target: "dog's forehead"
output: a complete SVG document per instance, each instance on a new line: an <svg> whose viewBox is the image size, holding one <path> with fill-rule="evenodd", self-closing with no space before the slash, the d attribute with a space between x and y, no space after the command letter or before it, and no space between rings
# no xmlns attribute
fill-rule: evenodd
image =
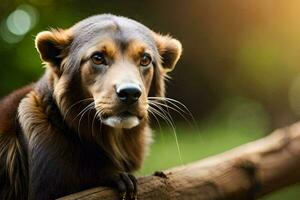
<svg viewBox="0 0 300 200"><path fill-rule="evenodd" d="M95 44L99 41L104 38L109 38L113 41L117 43L121 46L125 46L131 41L141 41L154 51L156 51L156 47L155 42L152 36L152 31L145 26L133 20L123 17L111 15L99 15L88 18L78 23L71 28L74 34L73 48L75 49L79 47L96 45Z"/></svg>

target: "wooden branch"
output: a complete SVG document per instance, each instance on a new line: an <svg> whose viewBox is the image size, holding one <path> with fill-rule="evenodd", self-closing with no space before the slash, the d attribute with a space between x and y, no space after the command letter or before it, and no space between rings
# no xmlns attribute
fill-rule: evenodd
<svg viewBox="0 0 300 200"><path fill-rule="evenodd" d="M300 122L288 127L277 130L270 135L262 139L246 144L227 152L184 166L172 168L156 175L138 178L138 199L148 200L171 199L197 199L201 200L224 199L237 200L246 199L254 199L281 188L300 181ZM98 200L96 199L116 200L118 195L116 192L108 188L99 187L61 198L61 200L89 199Z"/></svg>

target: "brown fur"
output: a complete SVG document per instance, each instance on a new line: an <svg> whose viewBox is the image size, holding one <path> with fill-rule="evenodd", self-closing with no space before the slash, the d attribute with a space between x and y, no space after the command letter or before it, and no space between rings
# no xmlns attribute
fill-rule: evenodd
<svg viewBox="0 0 300 200"><path fill-rule="evenodd" d="M123 172L133 172L141 167L151 139L151 131L148 124L148 106L147 99L148 95L164 96L164 78L167 72L173 69L181 53L181 46L178 41L170 37L157 34L140 24L130 19L108 15L101 15L89 18L66 30L61 29L43 32L37 35L36 46L47 67L45 74L34 86L29 86L14 92L0 102L0 199L52 199L98 185L106 185L106 178L116 173ZM123 81L132 82L141 86L142 95L134 105L128 106L123 105L117 97L115 87ZM129 129L121 129L102 124L102 118L118 115L124 111L129 112L140 120L138 125ZM94 52L103 52L108 62L107 66L95 66L90 59ZM150 54L153 60L148 67L141 67L138 63L143 52ZM91 103L91 108L86 112L82 111Z"/></svg>
<svg viewBox="0 0 300 200"><path fill-rule="evenodd" d="M26 153L22 147L21 148L22 139L20 135L18 135L18 128L19 130L18 122L16 117L18 106L22 98L30 91L31 91L33 86L27 86L23 88L18 90L17 90L2 100L0 104L0 187L2 190L6 190L6 192L0 192L0 199L17 199L20 197L27 195L28 174L27 169L27 157Z"/></svg>

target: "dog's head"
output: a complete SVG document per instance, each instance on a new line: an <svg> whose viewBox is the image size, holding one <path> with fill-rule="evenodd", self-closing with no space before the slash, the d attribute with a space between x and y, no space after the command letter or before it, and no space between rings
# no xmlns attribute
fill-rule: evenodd
<svg viewBox="0 0 300 200"><path fill-rule="evenodd" d="M141 121L148 118L148 96L164 96L164 79L167 73L173 69L181 54L181 45L179 41L169 36L165 36L154 32L143 25L133 20L127 18L110 15L98 15L86 19L76 24L69 29L63 30L62 29L42 32L37 35L36 42L36 46L42 59L48 66L50 73L53 73L52 80L54 91L54 95L59 105L67 101L66 98L74 98L73 102L82 99L91 98L98 115L104 124L116 128L122 128L129 129L139 125ZM70 90L68 96L64 96L66 90Z"/></svg>

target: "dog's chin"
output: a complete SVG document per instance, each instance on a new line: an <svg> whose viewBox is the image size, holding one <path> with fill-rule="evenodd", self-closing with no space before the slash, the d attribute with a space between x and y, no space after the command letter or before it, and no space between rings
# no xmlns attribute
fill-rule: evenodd
<svg viewBox="0 0 300 200"><path fill-rule="evenodd" d="M129 114L124 115L120 114L122 115L115 115L107 117L104 119L102 119L102 123L113 128L120 129L130 129L135 127L139 125L140 124L140 120L137 116L131 115L127 115Z"/></svg>

